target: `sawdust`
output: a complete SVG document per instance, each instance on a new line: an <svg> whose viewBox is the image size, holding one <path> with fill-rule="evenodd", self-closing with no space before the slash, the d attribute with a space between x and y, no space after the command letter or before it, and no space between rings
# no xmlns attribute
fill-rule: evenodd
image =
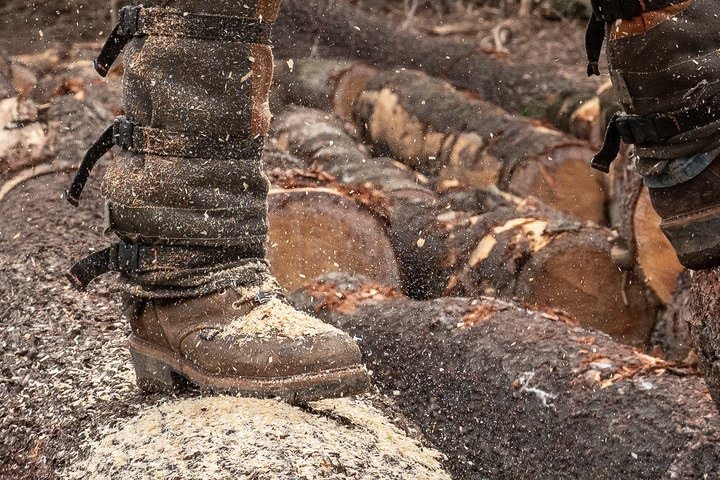
<svg viewBox="0 0 720 480"><path fill-rule="evenodd" d="M295 407L276 401L223 396L172 401L148 408L91 444L87 459L61 475L65 479L102 479L131 478L137 480L162 478L317 479L450 479L440 465L440 454L435 450L424 448L416 441L406 436L366 399L347 399L325 400L302 407Z"/></svg>
<svg viewBox="0 0 720 480"><path fill-rule="evenodd" d="M220 338L239 337L259 338L266 337L284 337L292 339L330 334L344 335L341 331L325 323L318 319L297 310L279 298L273 298L268 303L258 306L246 315L237 317L220 331Z"/></svg>

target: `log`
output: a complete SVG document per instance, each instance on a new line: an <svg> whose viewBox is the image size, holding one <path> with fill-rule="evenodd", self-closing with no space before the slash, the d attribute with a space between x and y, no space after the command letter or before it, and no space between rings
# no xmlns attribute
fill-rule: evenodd
<svg viewBox="0 0 720 480"><path fill-rule="evenodd" d="M720 267L709 270L692 272L692 285L690 295L689 304L691 323L691 336L699 361L699 367L708 386L710 393L716 404L720 407Z"/></svg>
<svg viewBox="0 0 720 480"><path fill-rule="evenodd" d="M189 480L238 478L299 479L448 479L438 453L425 445L412 425L404 421L390 401L378 395L291 406L271 400L256 400L233 397L204 397L191 390L187 397L171 398L160 395L141 395L136 387L125 340L130 329L122 315L119 295L105 278L83 295L71 289L63 276L71 260L108 244L102 233L102 202L97 181L88 184L81 207L73 211L61 197L72 176L68 174L26 181L0 203L0 291L2 295L0 341L0 371L3 377L0 390L0 478L85 479L131 478L136 479L181 478Z"/></svg>
<svg viewBox="0 0 720 480"><path fill-rule="evenodd" d="M441 197L421 185L407 172L387 161L369 159L333 118L317 110L293 108L280 115L273 124L273 134L277 139L277 146L324 169L351 190L357 186L378 190L375 197L388 199L388 204L367 205L387 219L389 236L400 265L404 291L415 298L429 298L447 294L476 296L491 293L506 298L518 297L535 306L564 309L585 325L596 327L626 342L642 345L646 343L654 325L657 311L632 272L624 273L617 269L610 256L612 232L594 224L581 222L532 199L525 200L491 191L472 191Z"/></svg>
<svg viewBox="0 0 720 480"><path fill-rule="evenodd" d="M570 116L585 100L593 96L592 88L585 82L572 80L556 72L548 71L547 66L514 65L500 61L484 53L470 41L460 41L429 36L410 29L401 29L384 19L376 17L344 2L330 2L326 0L291 0L284 3L276 25L274 42L276 55L280 58L300 58L312 56L358 60L377 67L388 68L401 67L423 71L430 75L445 78L458 89L471 91L484 100L500 105L512 112L543 119L561 127L566 127Z"/></svg>
<svg viewBox="0 0 720 480"><path fill-rule="evenodd" d="M697 356L692 346L691 330L690 326L692 317L690 309L691 280L690 271L685 270L678 276L677 285L669 302L665 307L660 315L651 339L651 345L656 354L666 359L697 366Z"/></svg>
<svg viewBox="0 0 720 480"><path fill-rule="evenodd" d="M643 185L642 177L636 171L626 152L616 160L611 171L610 213L611 225L618 233L618 237L614 240L614 257L618 268L633 270L661 305L668 305L675 290L678 277L684 268L680 263L673 247L660 229L661 219L651 205L648 188Z"/></svg>
<svg viewBox="0 0 720 480"><path fill-rule="evenodd" d="M271 189L268 197L270 233L269 256L273 273L285 289L296 289L308 279L330 271L352 272L362 274L386 284L400 287L399 267L382 222L370 212L364 209L354 200L336 189L323 187L310 187L306 188Z"/></svg>
<svg viewBox="0 0 720 480"><path fill-rule="evenodd" d="M448 185L480 188L493 185L520 196L532 195L565 212L602 224L606 222L605 203L607 199L605 178L590 168L589 160L595 152L588 144L572 139L558 132L508 114L490 103L470 99L447 84L417 72L399 71L378 72L363 65L347 68L347 64L324 61L306 61L293 63L295 75L288 73L289 67L281 67L278 79L281 101L319 108L330 108L344 119L352 122L377 149L381 155L390 155L434 179L439 190Z"/></svg>
<svg viewBox="0 0 720 480"><path fill-rule="evenodd" d="M89 453L63 474L70 478L86 478L101 479L130 478L141 480L165 478L172 472L182 472L182 479L213 479L242 478L294 479L298 478L331 479L431 480L450 479L441 466L438 452L407 436L369 399L325 400L298 407L271 400L261 400L222 396L179 400L157 404L127 419L84 447Z"/></svg>
<svg viewBox="0 0 720 480"><path fill-rule="evenodd" d="M604 334L574 326L555 317L491 298L443 298L430 301L387 299L379 285L359 279L327 277L290 296L295 304L358 336L366 360L383 391L392 392L401 410L423 428L424 433L442 449L449 459L448 467L456 478L713 478L720 475L720 421L705 385L692 369L680 367L616 343Z"/></svg>

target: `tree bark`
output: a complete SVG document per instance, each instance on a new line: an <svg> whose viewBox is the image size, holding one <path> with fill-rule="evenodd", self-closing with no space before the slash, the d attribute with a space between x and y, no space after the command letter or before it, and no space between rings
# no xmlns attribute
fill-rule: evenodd
<svg viewBox="0 0 720 480"><path fill-rule="evenodd" d="M689 299L692 337L695 349L699 358L699 367L708 386L711 395L715 402L720 406L720 268L692 273L692 288Z"/></svg>
<svg viewBox="0 0 720 480"><path fill-rule="evenodd" d="M458 478L713 478L720 475L720 444L717 440L720 421L703 383L692 370L678 367L616 343L603 334L579 328L546 314L537 314L517 305L489 298L476 299L444 298L431 301L387 300L379 286L359 279L327 277L290 296L293 302L357 336L366 359L382 389L393 394L403 412L422 427L426 435L448 455L450 472Z"/></svg>
<svg viewBox="0 0 720 480"><path fill-rule="evenodd" d="M571 139L560 133L508 114L494 105L469 98L446 83L416 72L390 71L379 72L364 66L347 67L345 63L307 61L298 63L296 74L290 75L287 66L279 69L279 102L296 103L334 111L344 119L351 121L365 137L376 146L379 154L387 154L407 164L435 180L439 189L462 186L481 188L493 185L520 196L533 195L563 211L600 224L605 223L606 186L604 177L590 168L589 161L595 151L586 143Z"/></svg>
<svg viewBox="0 0 720 480"><path fill-rule="evenodd" d="M610 254L611 231L593 224L580 222L533 199L523 200L494 191L469 191L440 196L419 185L413 175L385 159L369 159L333 118L316 110L296 108L286 111L275 120L273 131L278 146L335 176L351 190L357 186L377 191L371 198L385 199L389 202L365 202L369 207L387 219L389 235L402 272L404 290L415 298L427 298L450 294L477 296L490 293L506 298L518 297L533 305L565 309L583 324L596 327L630 343L645 344L655 323L656 309L646 296L644 289L631 272L623 273L615 267Z"/></svg>
<svg viewBox="0 0 720 480"><path fill-rule="evenodd" d="M544 68L532 65L512 65L493 58L467 42L431 37L410 29L401 29L385 20L367 13L342 1L332 2L325 0L291 0L284 2L276 24L274 44L277 58L299 58L314 56L359 60L376 67L393 68L402 67L423 71L432 76L445 78L457 88L471 91L488 101L500 105L512 112L543 119L561 127L567 127L570 116L583 102L594 95L586 83L574 81Z"/></svg>

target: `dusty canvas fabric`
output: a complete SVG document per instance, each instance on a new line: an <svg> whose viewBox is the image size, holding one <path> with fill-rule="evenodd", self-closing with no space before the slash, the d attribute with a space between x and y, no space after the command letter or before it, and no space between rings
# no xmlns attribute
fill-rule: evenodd
<svg viewBox="0 0 720 480"><path fill-rule="evenodd" d="M120 150L104 178L102 190L108 201L109 227L124 241L144 244L235 249L243 259L221 260L200 265L190 257L122 276L123 283L133 294L145 297L170 296L191 296L259 281L266 275L267 197L269 186L261 165L261 151L269 120L268 95L272 77L272 55L270 46L246 42L181 37L159 34L133 38L124 49L124 102L127 118L136 125L181 134L191 139L196 135L210 138L219 143L250 142L254 147L242 150L229 147L223 151L204 155L200 150L194 157L178 157ZM144 7L175 9L182 12L255 18L270 22L277 15L278 3L272 1L255 3L225 0L191 1L142 1Z"/></svg>
<svg viewBox="0 0 720 480"><path fill-rule="evenodd" d="M627 113L649 116L656 114L668 114L698 105L720 94L720 37L716 34L720 29L720 18L717 14L717 2L710 0L688 0L659 10L648 12L629 20L618 20L610 27L607 53L613 84ZM666 160L688 157L712 150L720 145L720 119L675 136L660 144L636 146L640 161L640 167L657 176L670 164Z"/></svg>

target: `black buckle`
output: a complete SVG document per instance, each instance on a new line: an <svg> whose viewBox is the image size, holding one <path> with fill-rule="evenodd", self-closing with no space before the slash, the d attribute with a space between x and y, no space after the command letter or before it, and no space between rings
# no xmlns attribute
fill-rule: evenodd
<svg viewBox="0 0 720 480"><path fill-rule="evenodd" d="M114 120L113 127L113 138L114 144L126 150L132 150L134 143L133 137L134 131L134 124L125 117L118 117Z"/></svg>
<svg viewBox="0 0 720 480"><path fill-rule="evenodd" d="M138 23L140 6L126 6L120 9L118 23L113 30L104 45L100 53L94 62L94 66L97 73L103 77L107 76L110 69L122 50L128 42L138 31Z"/></svg>
<svg viewBox="0 0 720 480"><path fill-rule="evenodd" d="M140 248L139 244L132 244L121 241L112 246L112 252L110 262L111 270L127 273L139 270L140 258Z"/></svg>
<svg viewBox="0 0 720 480"><path fill-rule="evenodd" d="M618 130L623 141L628 144L643 145L659 143L662 139L653 119L654 118L635 115L622 115L617 118L616 122Z"/></svg>

